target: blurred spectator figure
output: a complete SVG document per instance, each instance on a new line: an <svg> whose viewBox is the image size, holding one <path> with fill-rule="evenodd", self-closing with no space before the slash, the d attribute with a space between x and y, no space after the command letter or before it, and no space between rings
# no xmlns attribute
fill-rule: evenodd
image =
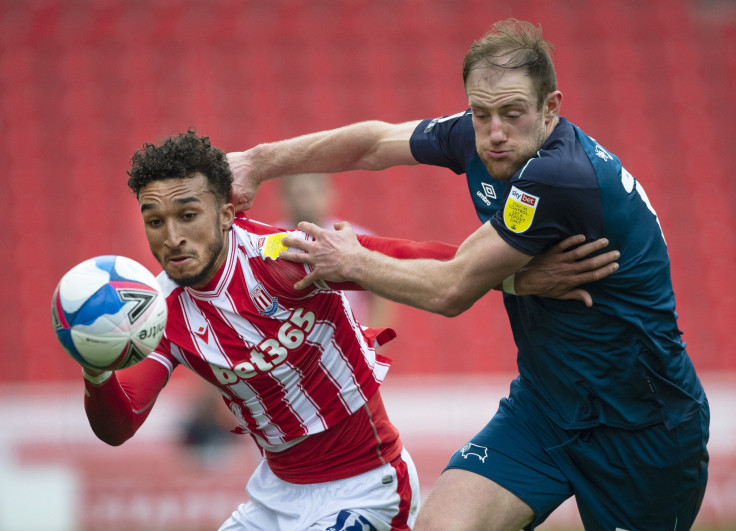
<svg viewBox="0 0 736 531"><path fill-rule="evenodd" d="M304 173L289 176L280 180L282 208L284 218L273 224L278 227L295 228L300 221L307 221L328 229L333 229L334 222L349 221L355 233L373 235L372 231L348 220L333 216L334 203L338 200L332 181L331 175L323 173ZM364 325L374 327L383 327L392 326L397 305L367 291L353 291L346 294L357 320Z"/></svg>
<svg viewBox="0 0 736 531"><path fill-rule="evenodd" d="M180 439L184 447L192 452L201 465L216 467L222 466L223 450L237 443L240 452L243 446L251 447L246 444L242 444L243 438L230 431L236 426L232 419L232 414L223 401L220 392L211 385L203 385L198 381L192 381L191 385L196 387L193 391L192 406L182 422Z"/></svg>

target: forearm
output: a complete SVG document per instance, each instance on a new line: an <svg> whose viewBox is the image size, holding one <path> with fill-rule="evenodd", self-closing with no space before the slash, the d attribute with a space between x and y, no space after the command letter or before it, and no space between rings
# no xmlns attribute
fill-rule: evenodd
<svg viewBox="0 0 736 531"><path fill-rule="evenodd" d="M130 438L138 428L135 416L130 402L120 386L114 374L108 381L101 385L95 385L85 380L85 392L84 407L90 426L97 437L104 442L113 446L118 446Z"/></svg>
<svg viewBox="0 0 736 531"><path fill-rule="evenodd" d="M365 121L331 130L313 133L273 143L261 144L251 149L251 166L261 182L275 178L300 173L335 173L354 170L378 170L397 165L417 164L411 155L408 140L417 122L409 122L402 124L393 124L377 121Z"/></svg>
<svg viewBox="0 0 736 531"><path fill-rule="evenodd" d="M430 259L400 259L363 248L357 254L346 260L345 275L365 289L387 299L417 308L450 317L458 315L470 307L478 299L474 295L461 289L460 276L455 265L445 261Z"/></svg>
<svg viewBox="0 0 736 531"><path fill-rule="evenodd" d="M349 224L337 223L334 231L323 229L311 223L301 222L298 227L314 239L287 237L281 243L290 249L281 252L280 257L286 260L311 265L312 271L294 285L296 289L303 289L318 280L358 283L364 288L390 300L447 316L458 315L469 308L481 297L504 279L528 263L531 257L515 249L506 243L489 223L484 224L462 243L453 257L448 260L394 258L363 247L356 238Z"/></svg>
<svg viewBox="0 0 736 531"><path fill-rule="evenodd" d="M152 360L145 360L137 365L126 370L113 373L109 379L100 385L96 385L85 379L85 393L84 406L91 427L96 436L105 443L115 446L120 445L133 436L146 419L157 396L166 381L168 373L162 365Z"/></svg>
<svg viewBox="0 0 736 531"><path fill-rule="evenodd" d="M508 245L501 239L491 225L486 223L464 241L452 259L446 261L430 260L405 260L388 257L361 247L352 247L344 262L346 277L359 283L367 289L389 299L450 317L458 315L468 309L480 298L510 275L526 264L531 258Z"/></svg>

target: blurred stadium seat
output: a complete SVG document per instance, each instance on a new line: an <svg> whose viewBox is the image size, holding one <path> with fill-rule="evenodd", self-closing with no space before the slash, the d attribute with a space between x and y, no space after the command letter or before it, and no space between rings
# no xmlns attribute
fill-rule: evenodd
<svg viewBox="0 0 736 531"><path fill-rule="evenodd" d="M46 304L56 281L67 268L95 253L129 254L157 269L146 250L124 181L131 153L143 143L194 126L227 150L363 119L403 120L452 112L465 108L458 66L470 40L480 35L493 19L509 15L540 21L557 50L564 112L616 152L650 192L670 243L681 320L696 364L703 370L736 369L735 339L717 326L734 313L734 276L727 273L736 249L722 229L733 226L733 152L730 148L736 111L728 89L736 79L734 14L711 16L705 6L684 1L620 2L531 2L518 10L469 0L449 6L442 2L236 2L223 0L212 4L108 1L98 6L90 2L4 3L1 53L2 115L7 135L0 152L6 171L5 217L9 230L2 236L8 253L1 272L14 284L0 327L4 352L27 352L23 357L2 356L0 381L61 380L77 377L77 369L62 356L49 329ZM476 226L461 178L425 169L394 169L383 174L348 176L337 181L350 200L341 213L381 233L416 238L440 238L458 242ZM487 318L500 311L496 302L484 302L454 322L406 310L400 324L401 352L395 372L430 372L446 370L446 352L462 350L461 371L513 369L513 348L504 319ZM272 220L274 193L265 185L253 215Z"/></svg>

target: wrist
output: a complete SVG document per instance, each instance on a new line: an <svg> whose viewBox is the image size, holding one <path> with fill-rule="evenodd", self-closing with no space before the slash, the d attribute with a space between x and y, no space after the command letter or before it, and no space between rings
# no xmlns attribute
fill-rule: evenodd
<svg viewBox="0 0 736 531"><path fill-rule="evenodd" d="M371 267L366 268L366 264L372 260L372 252L359 245L349 253L344 254L340 262L340 268L338 274L348 282L354 282L359 284L366 279L363 278L364 271Z"/></svg>
<svg viewBox="0 0 736 531"><path fill-rule="evenodd" d="M106 371L101 371L92 369L88 369L85 367L83 367L82 372L84 379L94 385L101 385L107 381L111 377L113 372L108 370Z"/></svg>
<svg viewBox="0 0 736 531"><path fill-rule="evenodd" d="M259 187L268 179L264 177L263 172L264 165L259 161L266 160L266 144L258 144L245 151L238 153L238 160L233 161L235 165L233 170L237 169L246 172L249 180L255 187Z"/></svg>
<svg viewBox="0 0 736 531"><path fill-rule="evenodd" d="M515 274L513 274L502 281L502 291L513 295L517 295L515 288Z"/></svg>

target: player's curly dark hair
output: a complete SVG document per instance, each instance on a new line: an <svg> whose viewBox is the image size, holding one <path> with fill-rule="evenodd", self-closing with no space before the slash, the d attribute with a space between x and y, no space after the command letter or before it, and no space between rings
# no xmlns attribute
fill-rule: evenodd
<svg viewBox="0 0 736 531"><path fill-rule="evenodd" d="M190 129L186 132L165 139L160 145L147 143L132 156L132 168L127 172L129 176L128 186L137 196L142 188L151 182L176 178L185 178L193 176L197 172L201 173L207 178L210 189L219 202L226 203L230 194L233 178L224 152L212 146L208 137L199 137L194 129Z"/></svg>

